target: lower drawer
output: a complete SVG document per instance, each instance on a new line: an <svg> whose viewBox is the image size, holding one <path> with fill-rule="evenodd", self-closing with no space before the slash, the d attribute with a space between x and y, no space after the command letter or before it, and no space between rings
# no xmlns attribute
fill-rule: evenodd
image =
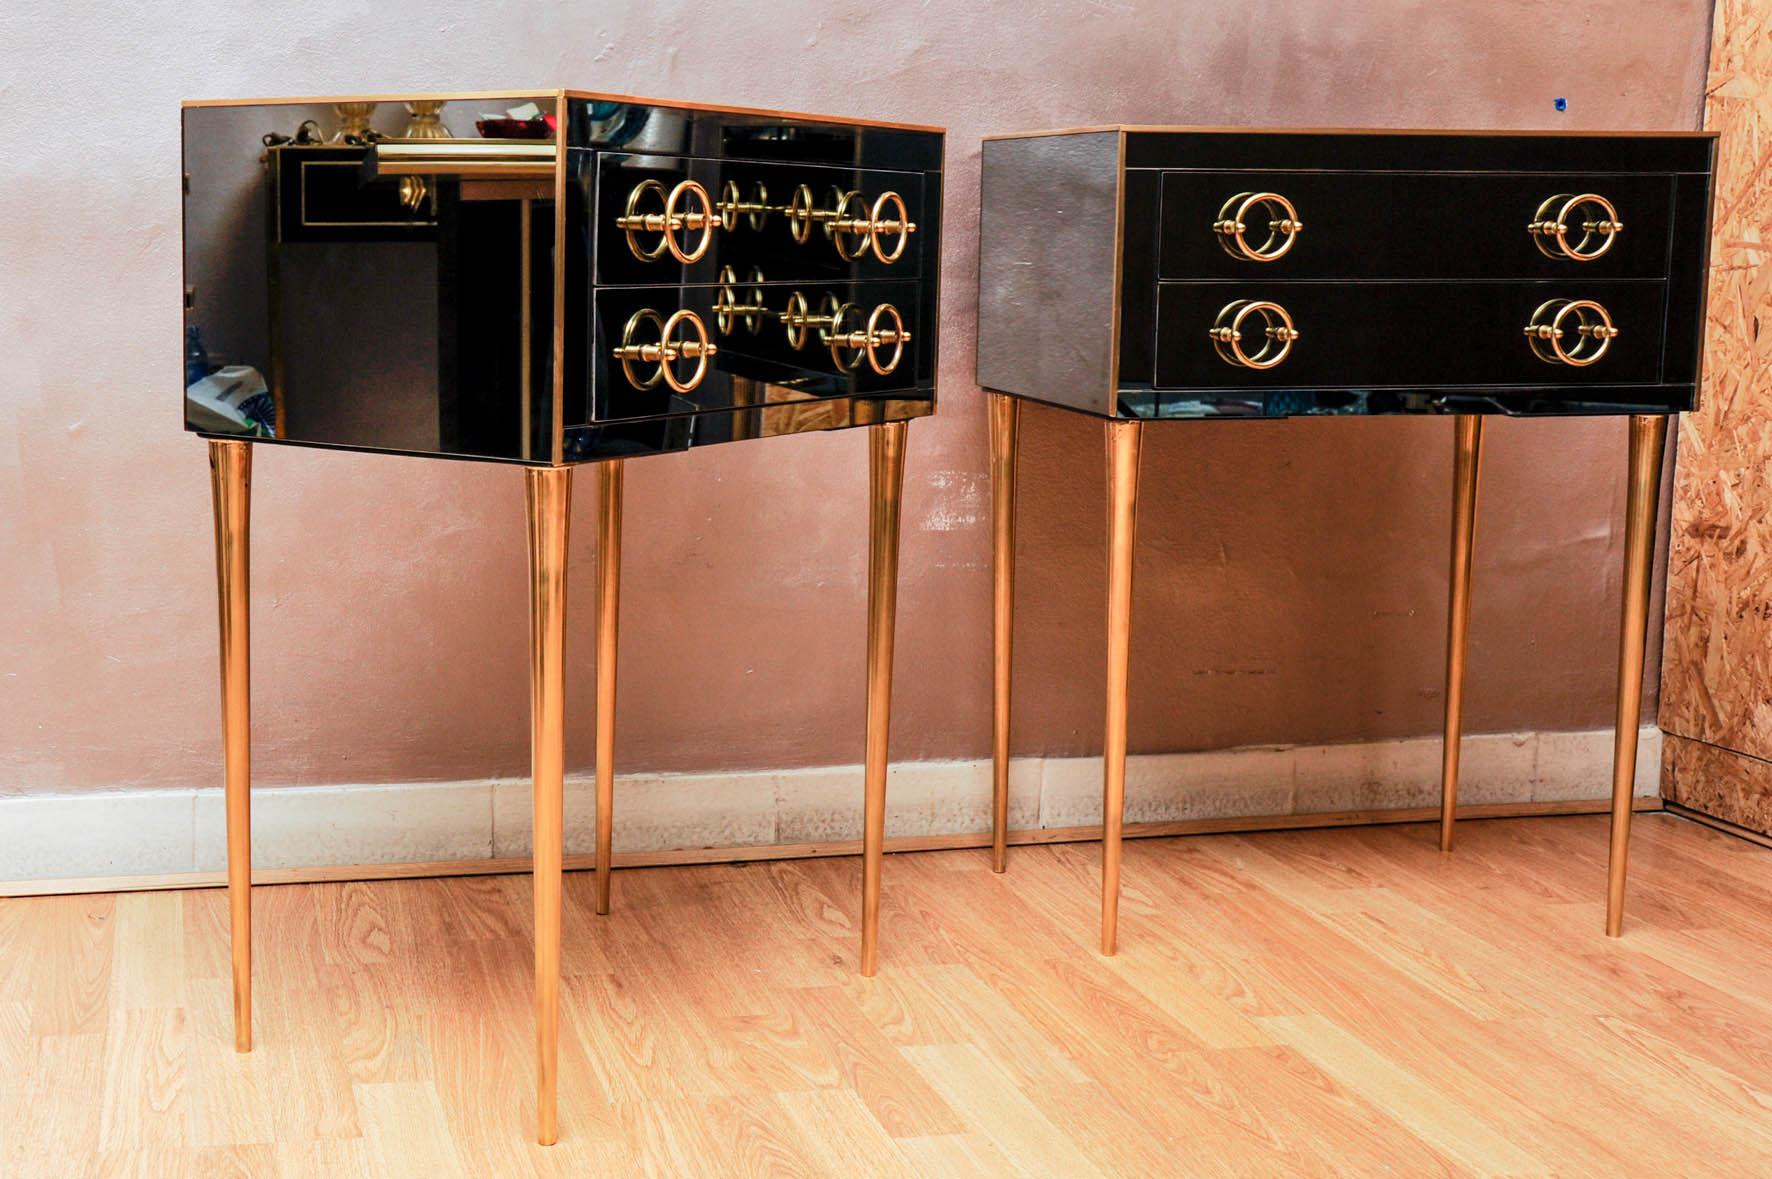
<svg viewBox="0 0 1772 1179"><path fill-rule="evenodd" d="M1154 383L1163 388L1274 386L1364 388L1479 385L1537 386L1652 383L1660 379L1664 289L1661 281L1559 282L1273 283L1230 282L1160 283ZM1216 337L1248 304L1256 304L1235 325L1242 335L1235 345ZM1554 339L1528 337L1527 326L1537 322L1561 334ZM1270 363L1280 355L1287 323L1298 336L1272 367L1250 367Z"/></svg>
<svg viewBox="0 0 1772 1179"><path fill-rule="evenodd" d="M738 281L720 285L598 288L593 298L593 419L602 420L647 417L756 405L784 390L797 399L873 395L914 388L932 378L927 357L932 356L916 282L754 283ZM660 354L667 326L670 355Z"/></svg>

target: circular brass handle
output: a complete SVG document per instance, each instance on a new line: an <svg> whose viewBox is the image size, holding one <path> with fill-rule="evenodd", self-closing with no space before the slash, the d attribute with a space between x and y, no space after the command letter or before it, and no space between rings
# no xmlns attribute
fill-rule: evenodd
<svg viewBox="0 0 1772 1179"><path fill-rule="evenodd" d="M903 356L904 346L911 338L910 332L905 328L902 316L895 306L889 303L880 303L870 315L866 327L867 338L866 347L870 365L878 375L888 375L897 368ZM878 354L879 347L887 342L894 346L889 360L882 364ZM880 322L885 316L890 316L893 326L889 328L879 327Z"/></svg>
<svg viewBox="0 0 1772 1179"><path fill-rule="evenodd" d="M784 324L789 345L796 350L803 349L808 341L810 328L814 322L807 299L803 293L796 290L790 294L787 307L779 316L780 321Z"/></svg>
<svg viewBox="0 0 1772 1179"><path fill-rule="evenodd" d="M721 199L719 205L721 227L728 232L736 229L740 215L745 215L752 230L761 230L766 223L768 214L774 210L768 203L768 192L764 183L758 180L753 187L754 197L749 201L743 200L739 186L735 180L727 180L722 187Z"/></svg>
<svg viewBox="0 0 1772 1179"><path fill-rule="evenodd" d="M1283 361L1300 335L1287 311L1276 302L1261 300L1236 300L1222 308L1208 333L1220 357L1230 364L1260 370L1273 368ZM1244 349L1245 324L1251 315L1261 320L1261 348L1252 354Z"/></svg>
<svg viewBox="0 0 1772 1179"><path fill-rule="evenodd" d="M700 384L707 373L709 358L718 352L718 348L710 339L706 326L694 312L682 308L666 318L648 307L635 312L624 325L622 343L612 354L620 360L629 383L638 389L651 389L662 380L677 393L689 393ZM658 343L639 343L634 339L644 323L658 324ZM680 379L674 370L675 361L685 357L698 360L696 368L687 380ZM655 372L643 379L637 375L633 366L635 361L656 365ZM675 340L672 335L680 325L687 325L694 334L694 339Z"/></svg>
<svg viewBox="0 0 1772 1179"><path fill-rule="evenodd" d="M636 360L651 362L661 362L661 350L657 346L636 344L634 338L641 325L648 322L657 325L662 340L664 320L656 310L648 308L634 312L624 326L621 346L616 349L614 354L621 362L625 376L631 385L640 390L653 389L664 377L662 361L651 376L643 379L636 374L633 365Z"/></svg>
<svg viewBox="0 0 1772 1179"><path fill-rule="evenodd" d="M617 225L625 231L630 251L643 262L657 260L667 251L681 263L693 263L705 255L711 244L713 231L722 222L705 188L693 180L682 180L666 194L663 184L655 179L646 179L630 191L623 215L617 218ZM658 213L640 213L639 206L642 198L650 194L656 194L663 198L663 210ZM692 249L686 249L677 242L677 230L700 230L700 237ZM660 241L649 250L641 246L638 233L659 233ZM700 206L699 210L679 210L678 206L686 197Z"/></svg>
<svg viewBox="0 0 1772 1179"><path fill-rule="evenodd" d="M1234 257L1257 262L1271 262L1283 257L1294 245L1304 226L1293 205L1285 196L1271 192L1246 192L1234 195L1224 203L1213 226L1222 247ZM1253 245L1246 236L1252 227L1259 230L1265 220L1267 235L1260 245Z"/></svg>
<svg viewBox="0 0 1772 1179"><path fill-rule="evenodd" d="M833 311L831 328L826 338L835 364L841 371L854 372L864 354L875 374L888 375L897 368L903 358L904 346L913 337L905 327L902 316L894 305L886 303L877 304L860 330L843 330L843 321L851 313L860 314L855 304L842 303ZM880 349L889 343L893 347L888 358L882 360ZM883 321L889 318L892 326L883 326Z"/></svg>
<svg viewBox="0 0 1772 1179"><path fill-rule="evenodd" d="M834 209L824 214L826 235L831 237L841 257L847 261L857 261L865 258L871 250L882 263L891 264L902 257L908 244L908 236L917 230L917 224L910 220L906 203L901 195L891 190L883 191L870 208L860 191L843 191L833 188ZM882 240L889 237L895 241L889 251ZM896 216L887 215L893 207Z"/></svg>
<svg viewBox="0 0 1772 1179"><path fill-rule="evenodd" d="M796 349L803 349L808 342L810 330L816 327L821 343L829 343L832 334L848 311L853 309L852 305L841 302L834 293L826 293L821 300L819 313L814 315L804 294L796 290L790 296L787 308L779 317L786 327L788 342Z"/></svg>
<svg viewBox="0 0 1772 1179"><path fill-rule="evenodd" d="M804 244L809 240L813 221L817 218L818 212L811 188L805 184L800 184L794 191L787 206L783 210L788 222L791 235L797 243Z"/></svg>
<svg viewBox="0 0 1772 1179"><path fill-rule="evenodd" d="M1534 354L1543 361L1582 367L1595 363L1608 351L1611 341L1620 334L1603 306L1594 300L1580 299L1576 300L1552 299L1538 305L1524 330ZM1572 347L1564 348L1565 322L1571 315L1575 317L1575 341Z"/></svg>
<svg viewBox="0 0 1772 1179"><path fill-rule="evenodd" d="M834 304L829 313L830 328L821 331L821 337L827 344L836 367L842 372L854 372L866 352L866 328L860 330L844 330L844 321L852 314L859 316L860 310L856 304L844 302L838 303L834 296L827 296L826 305Z"/></svg>
<svg viewBox="0 0 1772 1179"><path fill-rule="evenodd" d="M687 309L680 309L664 321L661 331L663 358L662 370L666 383L678 393L687 393L699 385L707 372L710 357L717 353L717 346L711 342L706 326L695 313ZM679 380L674 371L674 362L680 355L697 360L697 364L688 381ZM680 324L687 324L696 336L694 340L672 341L673 330Z"/></svg>
<svg viewBox="0 0 1772 1179"><path fill-rule="evenodd" d="M1593 192L1573 195L1558 194L1542 202L1528 228L1538 249L1547 256L1585 262L1600 258L1611 248L1624 227L1616 209L1609 200ZM1583 234L1578 241L1571 243L1568 236L1574 228L1580 228Z"/></svg>
<svg viewBox="0 0 1772 1179"><path fill-rule="evenodd" d="M859 261L867 256L871 243L872 220L868 214L865 199L858 190L842 191L833 187L832 194L836 199L831 215L825 219L825 233L832 241L840 257L847 261ZM851 204L859 205L861 212L859 217L850 213Z"/></svg>
<svg viewBox="0 0 1772 1179"><path fill-rule="evenodd" d="M881 193L872 206L869 219L868 236L876 257L884 264L893 264L904 254L910 234L916 232L918 226L909 219L908 209L902 196L894 191L888 190ZM882 242L882 237L896 234L896 243L889 253ZM896 207L896 218L888 218L884 215L889 205Z"/></svg>
<svg viewBox="0 0 1772 1179"><path fill-rule="evenodd" d="M762 317L767 313L761 284L765 281L761 267L751 267L744 285L752 289L754 293L741 302L739 298L739 281L734 267L726 266L719 271L720 286L714 305L716 324L721 335L731 334L738 322L742 321L747 330L754 335L759 330Z"/></svg>

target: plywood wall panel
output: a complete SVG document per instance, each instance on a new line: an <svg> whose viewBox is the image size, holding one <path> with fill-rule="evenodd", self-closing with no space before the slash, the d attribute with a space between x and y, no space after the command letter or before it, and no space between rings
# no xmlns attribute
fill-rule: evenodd
<svg viewBox="0 0 1772 1179"><path fill-rule="evenodd" d="M1772 765L1730 765L1733 760L1772 762L1772 275L1767 245L1772 225L1772 8L1761 0L1718 0L1705 125L1718 132L1718 183L1701 406L1680 425L1671 536L1660 723L1670 734L1687 740L1669 742L1664 790L1688 804L1761 831L1772 828ZM1716 748L1701 756L1691 741Z"/></svg>

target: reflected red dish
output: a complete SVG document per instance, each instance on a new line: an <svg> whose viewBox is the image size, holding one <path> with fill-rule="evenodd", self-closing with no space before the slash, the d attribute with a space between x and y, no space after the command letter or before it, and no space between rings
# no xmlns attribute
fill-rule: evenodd
<svg viewBox="0 0 1772 1179"><path fill-rule="evenodd" d="M557 120L550 114L527 120L508 118L482 119L477 121L475 125L482 137L504 139L539 139L553 137Z"/></svg>

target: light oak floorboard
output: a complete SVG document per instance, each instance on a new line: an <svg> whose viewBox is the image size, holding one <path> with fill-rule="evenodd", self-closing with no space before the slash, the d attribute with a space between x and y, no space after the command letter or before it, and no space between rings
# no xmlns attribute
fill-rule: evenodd
<svg viewBox="0 0 1772 1179"><path fill-rule="evenodd" d="M1772 851L1664 814L1637 817L1625 937L1602 937L1607 824L1602 816L1464 822L1457 853L1441 856L1429 824L1128 841L1119 956L1096 953L1099 846L1073 843L1016 848L1002 877L979 848L890 855L885 868L880 975L858 977L859 867L853 858L619 870L611 915L595 916L592 875L570 872L565 883L559 1144L534 1144L531 892L526 876L486 876L266 886L255 891L255 1052L233 1052L225 895L216 890L0 899L0 1176L19 1176L848 1176L1577 1175L1772 1174Z"/></svg>

